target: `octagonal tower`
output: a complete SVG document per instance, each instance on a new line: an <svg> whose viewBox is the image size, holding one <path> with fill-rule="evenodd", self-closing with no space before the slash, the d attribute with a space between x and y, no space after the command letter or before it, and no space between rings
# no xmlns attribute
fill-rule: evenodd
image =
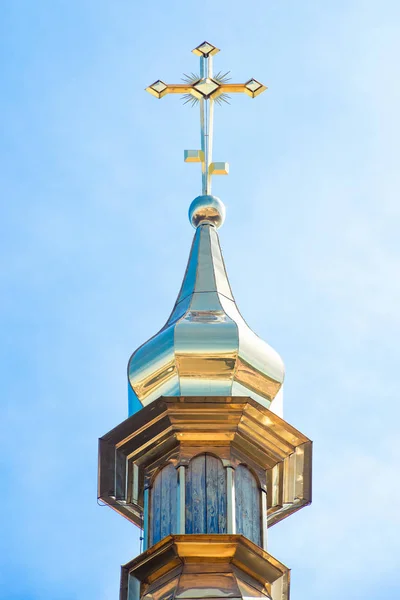
<svg viewBox="0 0 400 600"><path fill-rule="evenodd" d="M182 286L171 314L163 328L133 353L128 364L129 400L129 418L99 439L98 498L143 530L143 553L122 567L120 600L144 600L244 598L288 600L290 570L267 552L267 529L311 502L311 441L282 419L283 362L278 354L249 328L236 306L227 275L217 233L225 218L224 204L211 193L211 175L228 174L229 165L212 161L212 128L214 103L226 100L227 93L244 92L253 98L267 88L253 78L243 84L229 84L225 76L213 75L212 58L219 50L206 41L193 51L200 56L200 75L188 78L184 84L169 85L159 80L146 89L158 98L170 93L183 93L190 102L200 104L201 150L185 150L186 162L200 162L202 167L202 194L190 205L189 218L196 230Z"/></svg>

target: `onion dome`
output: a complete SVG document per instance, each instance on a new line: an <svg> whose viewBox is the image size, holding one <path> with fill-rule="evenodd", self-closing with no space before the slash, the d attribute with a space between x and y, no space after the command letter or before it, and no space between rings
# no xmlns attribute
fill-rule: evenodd
<svg viewBox="0 0 400 600"><path fill-rule="evenodd" d="M189 218L196 229L182 286L171 315L162 329L133 353L128 363L129 395L129 415L162 396L248 396L274 411L272 404L279 392L284 378L284 365L278 353L252 331L242 317L236 305L226 272L219 241L217 229L223 223L225 212L224 204L214 196L206 195L195 199L189 210Z"/></svg>

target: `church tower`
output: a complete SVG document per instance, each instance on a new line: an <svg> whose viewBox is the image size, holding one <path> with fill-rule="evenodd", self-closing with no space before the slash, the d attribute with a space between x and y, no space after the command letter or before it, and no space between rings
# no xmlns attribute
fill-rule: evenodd
<svg viewBox="0 0 400 600"><path fill-rule="evenodd" d="M120 600L204 600L231 599L288 600L290 570L268 552L267 529L311 502L311 441L282 418L283 363L280 355L250 329L238 310L227 275L218 236L218 228L224 223L225 209L222 201L210 193L213 175L228 174L229 164L212 160L212 143L214 104L226 102L229 94L242 92L254 98L267 88L253 78L243 84L231 84L225 73L213 74L213 57L220 51L206 41L192 51L200 58L200 73L185 78L184 84L167 84L159 79L146 90L158 98L170 93L183 95L187 102L200 105L201 149L185 151L185 162L200 162L202 174L202 194L190 204L189 217L195 233L183 282L171 314L163 328L133 353L128 363L129 417L99 440L98 497L142 530L143 552L121 568Z"/></svg>

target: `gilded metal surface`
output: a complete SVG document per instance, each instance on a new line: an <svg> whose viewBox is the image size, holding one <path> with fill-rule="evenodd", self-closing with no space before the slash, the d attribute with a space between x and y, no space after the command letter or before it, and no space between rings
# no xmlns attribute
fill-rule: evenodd
<svg viewBox="0 0 400 600"><path fill-rule="evenodd" d="M191 204L188 212L189 220L195 229L202 224L207 224L214 225L217 229L224 223L226 211L225 207L221 200L214 196L207 195L203 196L200 196L194 199Z"/></svg>
<svg viewBox="0 0 400 600"><path fill-rule="evenodd" d="M185 275L180 292L170 318L162 329L131 356L128 367L129 382L132 390L131 400L139 400L142 405L146 406L161 396L250 396L266 407L274 410L273 401L282 386L284 375L284 367L281 357L251 330L240 314L233 297L224 264L216 228L207 224L200 224L196 231ZM130 414L134 413L137 405L131 403Z"/></svg>
<svg viewBox="0 0 400 600"><path fill-rule="evenodd" d="M210 165L210 173L214 175L218 174L219 175L228 175L229 173L229 163L225 162L212 162Z"/></svg>
<svg viewBox="0 0 400 600"><path fill-rule="evenodd" d="M120 600L166 600L171 598L184 599L220 598L266 600L289 600L290 572L288 568L272 556L242 536L225 534L209 535L172 535L165 538L160 542L122 567L121 576Z"/></svg>
<svg viewBox="0 0 400 600"><path fill-rule="evenodd" d="M257 476L262 490L267 491L268 498L266 510L269 525L273 525L311 502L311 459L312 445L309 439L275 414L250 398L236 397L165 397L158 399L135 415L129 418L100 439L99 452L99 498L140 527L143 527L143 489L151 484L154 475L158 469L171 462L178 468L182 465L187 466L191 458L203 452L209 452L221 458L224 466L236 468L241 463L247 464Z"/></svg>
<svg viewBox="0 0 400 600"><path fill-rule="evenodd" d="M213 56L220 50L208 42L204 42L192 51L200 58L200 76L186 76L185 84L171 85L159 80L146 89L158 99L169 93L183 93L200 102L201 150L185 150L185 162L202 162L203 194L193 201L189 210L189 220L197 228L182 288L170 318L160 331L132 355L128 367L130 390L130 415L162 395L221 395L250 395L268 408L277 395L283 382L284 372L282 360L274 350L254 334L242 318L233 299L226 273L215 227L221 226L225 217L225 208L222 202L211 194L211 174L229 174L229 163L212 161L213 116L214 100L224 98L224 94L242 92L254 97L266 89L259 81L252 79L243 84L228 83L227 74L213 74Z"/></svg>
<svg viewBox="0 0 400 600"><path fill-rule="evenodd" d="M228 163L222 162L212 163L214 103L228 102L229 94L236 93L244 93L252 98L257 96L268 88L253 78L242 84L236 84L230 83L229 73L213 73L213 56L220 51L217 47L205 41L193 50L194 54L200 57L200 75L185 76L185 84L168 84L160 80L156 81L145 90L159 99L168 94L182 94L187 102L194 104L199 102L200 112L201 150L185 150L185 162L202 162L202 195L211 195L211 175L226 175L230 172ZM195 159L187 158L193 155Z"/></svg>
<svg viewBox="0 0 400 600"><path fill-rule="evenodd" d="M217 233L225 218L225 207L219 199L211 195L211 175L227 175L229 163L212 161L214 104L226 102L229 93L244 93L253 98L267 89L259 80L251 79L242 84L229 83L228 73L213 73L213 57L220 50L208 42L204 42L192 51L200 58L200 75L185 76L184 83L171 85L159 80L146 89L158 99L170 93L183 95L185 100L200 107L201 148L184 152L185 162L200 162L202 170L202 194L193 201L189 210L189 218L196 231L183 283L172 313L163 328L131 356L128 366L130 401L129 418L99 440L98 498L143 529L145 552L122 568L120 600L191 600L228 598L232 600L288 600L290 574L287 568L266 552L267 528L311 502L311 441L280 418L284 369L280 356L248 327L236 306L227 276Z"/></svg>

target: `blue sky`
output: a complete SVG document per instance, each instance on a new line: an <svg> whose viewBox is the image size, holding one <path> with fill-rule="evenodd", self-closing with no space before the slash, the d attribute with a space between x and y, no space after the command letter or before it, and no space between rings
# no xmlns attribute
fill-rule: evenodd
<svg viewBox="0 0 400 600"><path fill-rule="evenodd" d="M191 49L206 38L223 50L215 59L215 69L230 69L235 82L257 77L270 89L256 100L235 96L230 107L216 108L214 158L231 163L230 177L215 178L214 191L227 205L227 218L220 236L231 284L240 310L254 330L280 352L286 364L285 419L314 440L314 504L270 530L270 552L291 568L293 600L399 597L400 512L397 506L400 490L398 451L400 298L399 189L400 90L399 77L400 4L396 0L248 1L187 3L84 0L14 0L3 3L0 24L1 95L0 112L2 294L2 400L0 597L9 600L110 600L118 597L120 566L138 553L138 530L112 511L96 504L97 439L127 416L126 365L132 351L164 324L178 292L193 233L187 219L187 207L200 190L199 166L183 163L183 149L198 147L198 114L173 96L157 101L142 90L155 80L178 81L182 73L198 68Z"/></svg>

